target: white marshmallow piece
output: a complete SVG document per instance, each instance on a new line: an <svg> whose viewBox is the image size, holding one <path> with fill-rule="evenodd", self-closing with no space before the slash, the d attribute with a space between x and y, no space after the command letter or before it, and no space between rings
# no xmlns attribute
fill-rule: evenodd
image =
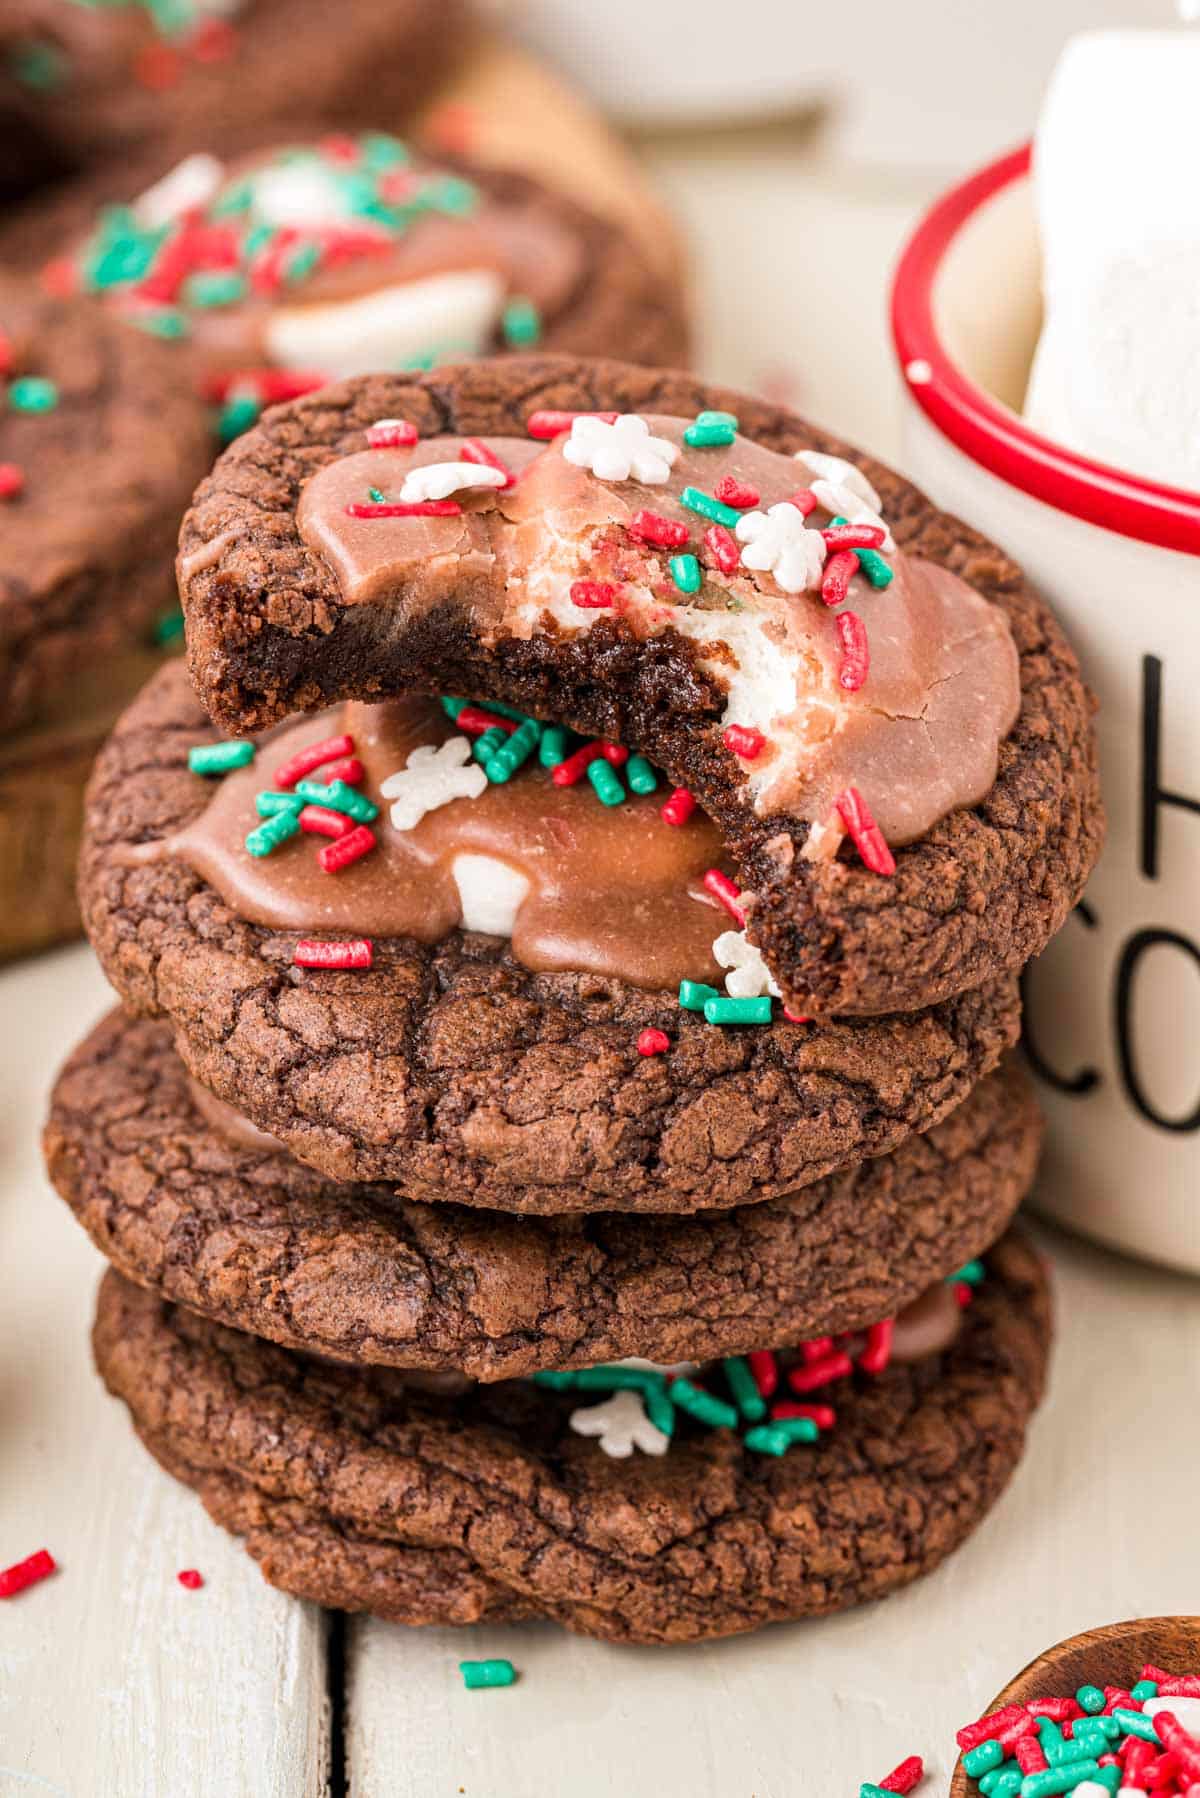
<svg viewBox="0 0 1200 1798"><path fill-rule="evenodd" d="M841 488L856 496L858 502L876 512L880 511L882 503L880 496L864 473L857 466L842 458L813 451L798 451L795 457L814 477Z"/></svg>
<svg viewBox="0 0 1200 1798"><path fill-rule="evenodd" d="M777 998L782 996L757 947L749 942L744 931L730 931L721 934L712 945L713 955L719 966L728 970L724 980L728 996L738 998L751 998L769 995Z"/></svg>
<svg viewBox="0 0 1200 1798"><path fill-rule="evenodd" d="M785 501L770 507L766 513L757 510L742 514L736 526L736 536L745 546L741 554L741 563L748 568L771 573L783 591L795 594L815 586L820 580L825 558L825 544L820 531L808 529L798 508Z"/></svg>
<svg viewBox="0 0 1200 1798"><path fill-rule="evenodd" d="M1200 1738L1200 1697L1163 1695L1150 1698L1143 1703L1142 1710L1145 1715L1152 1718L1165 1711L1171 1712L1183 1728L1194 1737Z"/></svg>
<svg viewBox="0 0 1200 1798"><path fill-rule="evenodd" d="M594 417L578 417L573 422L571 432L562 450L565 459L588 470L600 479L617 482L633 479L645 484L655 485L667 482L680 453L678 447L667 440L652 436L646 421L637 414L619 416L612 424Z"/></svg>
<svg viewBox="0 0 1200 1798"><path fill-rule="evenodd" d="M602 1452L614 1458L627 1458L637 1449L646 1454L657 1456L665 1455L670 1439L652 1423L646 1414L641 1395L631 1390L620 1390L598 1405L577 1410L570 1415L570 1427L574 1432L589 1437L598 1437Z"/></svg>
<svg viewBox="0 0 1200 1798"><path fill-rule="evenodd" d="M451 869L459 894L461 914L461 926L464 930L511 938L515 929L518 913L531 884L520 871L493 857L479 854L460 854L454 858Z"/></svg>
<svg viewBox="0 0 1200 1798"><path fill-rule="evenodd" d="M1200 165L1200 33L1183 29L1094 31L1075 37L1063 52L1047 92L1034 146L1034 193L1043 263L1043 325L1025 400L1025 415L1033 428L1069 448L1142 477L1200 490L1200 210L1195 172Z"/></svg>
<svg viewBox="0 0 1200 1798"><path fill-rule="evenodd" d="M481 766L471 760L471 742L465 735L448 739L438 746L425 745L412 750L405 768L390 775L382 782L380 790L383 798L394 801L390 813L392 827L401 832L414 829L424 815L457 798L478 798L488 785L486 774Z"/></svg>
<svg viewBox="0 0 1200 1798"><path fill-rule="evenodd" d="M133 202L132 210L139 225L148 229L157 229L188 211L207 206L219 191L225 176L224 165L217 157L203 153L195 153L184 158L168 173Z"/></svg>
<svg viewBox="0 0 1200 1798"><path fill-rule="evenodd" d="M275 308L264 321L264 338L269 362L286 367L314 369L336 378L404 368L425 357L478 356L491 342L504 302L505 290L502 277L488 270L467 270L386 287L347 302Z"/></svg>
<svg viewBox="0 0 1200 1798"><path fill-rule="evenodd" d="M461 491L475 489L503 488L507 477L503 470L467 462L444 462L426 465L410 471L401 488L400 498L403 503L418 503L445 499Z"/></svg>

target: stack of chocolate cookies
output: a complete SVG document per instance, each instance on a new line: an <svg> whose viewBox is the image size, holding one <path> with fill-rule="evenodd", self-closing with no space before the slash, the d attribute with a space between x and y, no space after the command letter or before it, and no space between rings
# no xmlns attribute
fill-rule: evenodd
<svg viewBox="0 0 1200 1798"><path fill-rule="evenodd" d="M178 569L191 661L156 678L119 723L94 776L80 885L88 931L124 1004L73 1055L56 1088L46 1142L52 1179L109 1260L93 1338L101 1374L154 1454L289 1592L411 1623L549 1617L591 1635L644 1643L703 1639L878 1597L937 1565L981 1521L1014 1470L1044 1380L1051 1330L1045 1269L1010 1221L1034 1174L1040 1124L1017 1063L1019 969L1065 920L1102 834L1088 696L1057 625L1008 559L891 474L775 407L626 365L533 357L353 380L270 412L220 459L184 520Z"/></svg>

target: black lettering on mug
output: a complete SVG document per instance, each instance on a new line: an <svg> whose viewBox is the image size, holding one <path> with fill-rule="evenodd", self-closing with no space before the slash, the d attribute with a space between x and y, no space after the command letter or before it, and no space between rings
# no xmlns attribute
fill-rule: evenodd
<svg viewBox="0 0 1200 1798"><path fill-rule="evenodd" d="M1141 871L1149 879L1157 879L1159 872L1159 816L1161 807L1171 805L1200 815L1200 800L1165 788L1161 784L1161 749L1163 714L1163 662L1157 657L1146 654L1143 658L1141 805Z"/></svg>
<svg viewBox="0 0 1200 1798"><path fill-rule="evenodd" d="M1035 1074L1058 1092L1072 1096L1085 1096L1101 1083L1102 1075L1093 1067L1083 1067L1073 1075L1061 1074L1054 1070L1039 1051L1033 1029L1031 997L1031 973L1035 963L1025 969L1021 977L1022 997L1024 1009L1023 1044L1026 1055ZM1085 898L1077 904L1072 915L1077 916L1087 929L1094 929L1098 921L1094 911Z"/></svg>
<svg viewBox="0 0 1200 1798"><path fill-rule="evenodd" d="M1167 946L1183 952L1200 972L1200 948L1179 933L1164 929L1146 929L1134 933L1125 944L1117 969L1115 993L1115 1023L1118 1054L1122 1080L1130 1100L1143 1117L1160 1129L1177 1133L1188 1133L1200 1129L1200 1097L1190 1113L1180 1118L1168 1117L1156 1108L1145 1091L1136 1063L1133 1044L1133 985L1139 963L1146 952L1154 947Z"/></svg>

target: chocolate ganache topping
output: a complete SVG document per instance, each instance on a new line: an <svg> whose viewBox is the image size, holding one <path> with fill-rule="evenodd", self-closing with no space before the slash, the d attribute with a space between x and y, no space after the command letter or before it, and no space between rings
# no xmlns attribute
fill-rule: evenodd
<svg viewBox="0 0 1200 1798"><path fill-rule="evenodd" d="M512 478L481 488L479 468L435 482L433 465L462 462L462 440L442 437L348 454L323 466L302 489L297 521L303 541L326 561L351 606L401 597L408 617L447 603L465 611L481 642L586 632L599 617L617 617L640 638L671 630L692 640L701 665L728 696L722 723L750 734L752 753L730 756L759 816L790 814L823 825L840 793L857 787L890 844L914 841L950 811L977 803L995 782L999 745L1016 720L1020 698L1017 654L1004 615L951 571L896 551L869 485L853 465L779 454L733 432L716 448L682 418L617 419L581 418L551 442L491 438L485 447ZM836 586L837 531L846 519L866 541L849 577Z"/></svg>
<svg viewBox="0 0 1200 1798"><path fill-rule="evenodd" d="M455 727L435 702L414 698L370 706L356 704L285 726L264 741L253 764L225 777L204 810L164 848L188 862L242 918L275 928L411 939L434 945L459 928L510 937L514 956L532 970L589 973L653 990L671 990L683 979L721 982L712 946L731 921L701 884L707 869L727 866L714 825L697 810L681 830L665 825L659 812L666 794L630 795L615 809L602 805L588 783L557 787L548 770L531 761L507 784L488 784L478 796L453 798L423 815L413 828L395 829L386 802L373 826L379 843L370 855L333 875L320 869L314 848L322 839L300 834L261 859L247 852L246 836L256 823L255 796L298 750L343 731L352 737L365 771L360 790L376 799L385 780L407 766L413 751L454 737Z"/></svg>

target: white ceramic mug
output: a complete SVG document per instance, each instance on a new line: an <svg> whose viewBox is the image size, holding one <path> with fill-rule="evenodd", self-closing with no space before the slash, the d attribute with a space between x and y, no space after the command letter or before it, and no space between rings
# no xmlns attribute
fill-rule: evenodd
<svg viewBox="0 0 1200 1798"><path fill-rule="evenodd" d="M979 528L1017 558L1057 609L1100 699L1099 734L1110 838L1083 904L1026 977L1026 1037L1052 1127L1037 1196L1041 1206L1072 1228L1134 1254L1200 1273L1200 494L1168 489L1078 457L1027 429L1018 413L1040 321L1038 260L1027 147L988 167L948 193L921 222L903 254L893 289L893 334L904 382L906 466L937 504Z"/></svg>

